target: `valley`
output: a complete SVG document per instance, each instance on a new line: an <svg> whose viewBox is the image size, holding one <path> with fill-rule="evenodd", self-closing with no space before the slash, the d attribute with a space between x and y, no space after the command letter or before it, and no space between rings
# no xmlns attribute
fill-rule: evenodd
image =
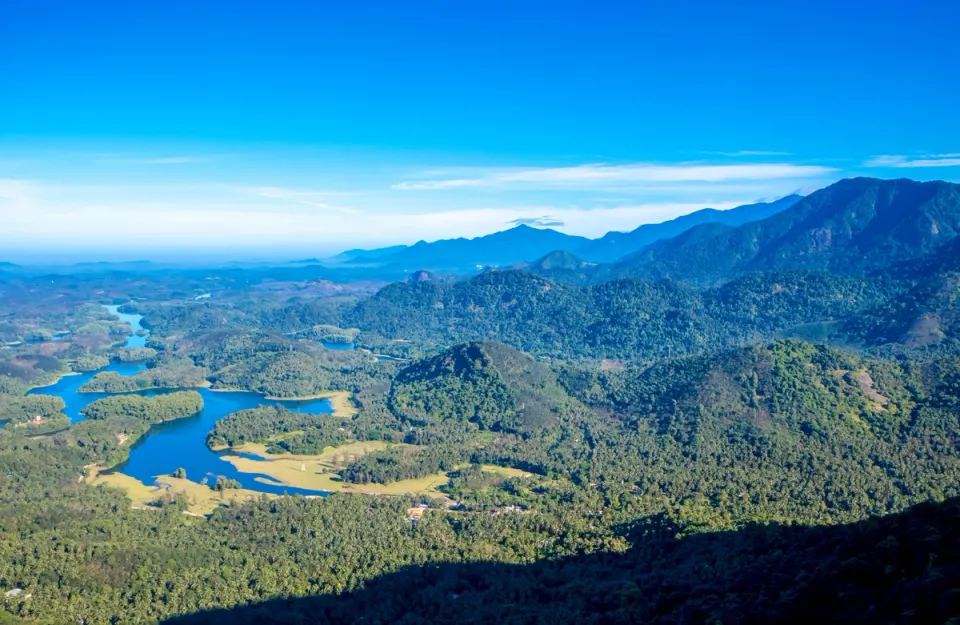
<svg viewBox="0 0 960 625"><path fill-rule="evenodd" d="M411 610L441 614L453 593L464 598L465 610L496 621L510 592L544 614L604 615L614 622L696 615L732 622L768 621L787 614L820 617L819 606L893 601L856 576L879 576L909 607L953 591L958 555L951 540L960 488L960 330L957 251L960 197L955 184L853 179L778 205L743 207L755 220L731 216L649 241L642 248L605 262L580 261L572 249L553 250L512 267L446 276L443 265L424 265L401 281L327 283L328 267L114 271L48 275L19 270L0 276L6 349L0 351L0 553L0 587L28 588L32 598L5 602L2 615L25 622L241 622L254 623L279 600L291 619L398 621ZM693 592L707 580L700 563L711 562L716 593ZM377 258L434 249L427 245L374 253ZM667 584L686 590L669 600L656 595ZM855 567L848 544L871 559ZM517 250L530 227L506 237ZM373 258L352 251L373 277ZM455 240L439 247L445 256L461 248ZM363 603L369 592L382 593L374 606ZM750 563L735 569L722 563L731 558ZM490 240L467 246L489 253ZM565 241L541 231L536 240Z"/></svg>

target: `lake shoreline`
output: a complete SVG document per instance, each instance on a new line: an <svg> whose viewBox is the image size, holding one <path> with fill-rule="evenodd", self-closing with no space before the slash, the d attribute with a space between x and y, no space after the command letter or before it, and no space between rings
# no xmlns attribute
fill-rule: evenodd
<svg viewBox="0 0 960 625"><path fill-rule="evenodd" d="M85 419L84 411L91 402L101 397L120 397L136 394L153 396L168 392L186 391L200 393L204 400L203 409L198 413L181 418L148 424L143 432L120 441L126 451L122 460L100 470L99 481L111 481L136 495L132 499L146 496L146 490L155 498L164 492L153 487L157 475L167 475L181 467L198 482L205 478L212 484L220 477L240 481L243 489L229 489L232 495L242 490L275 496L281 495L324 496L333 490L312 485L300 486L278 480L266 481L258 479L272 476L240 471L223 456L224 448L211 449L206 446L206 438L217 422L229 414L263 405L270 405L309 413L320 419L329 416L339 420L356 414L357 409L350 392L329 390L302 397L272 397L251 389L235 388L214 388L210 379L195 386L172 386L154 385L111 392L104 388L79 388L104 371L113 371L125 378L136 375L143 371L143 363L112 362L104 368L85 372L65 371L43 385L34 385L33 393L43 392L43 388L64 400L66 406L64 412L72 425ZM190 496L206 499L208 486L187 482L181 485L188 489L204 488L203 492L191 492ZM135 332L142 316L128 315L129 325ZM155 380L140 377L141 383L150 383ZM165 477L160 480L169 483L171 479Z"/></svg>
<svg viewBox="0 0 960 625"><path fill-rule="evenodd" d="M87 372L68 371L69 372L58 374L57 378L52 381L48 383L40 384L31 386L26 392L29 393L34 390L54 386L58 383L65 377L69 376L82 375Z"/></svg>

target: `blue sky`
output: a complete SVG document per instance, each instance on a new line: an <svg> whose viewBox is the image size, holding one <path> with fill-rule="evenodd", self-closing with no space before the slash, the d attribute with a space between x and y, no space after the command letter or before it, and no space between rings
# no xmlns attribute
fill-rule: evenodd
<svg viewBox="0 0 960 625"><path fill-rule="evenodd" d="M562 231L591 236L670 218L706 205L721 208L817 187L851 175L959 180L960 176L960 56L955 43L960 4L952 0L808 2L284 2L58 2L7 0L0 5L0 242L11 256L51 248L120 258L187 249L223 250L225 254L332 252L347 247L483 234L505 228L517 219L563 222Z"/></svg>

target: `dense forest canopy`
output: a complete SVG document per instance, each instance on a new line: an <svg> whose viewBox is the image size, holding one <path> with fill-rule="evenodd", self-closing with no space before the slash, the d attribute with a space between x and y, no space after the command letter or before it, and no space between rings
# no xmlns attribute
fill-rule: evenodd
<svg viewBox="0 0 960 625"><path fill-rule="evenodd" d="M401 282L329 282L321 268L219 269L0 276L0 423L0 622L153 623L183 615L186 622L418 622L456 619L461 622L760 622L838 618L856 622L946 622L957 613L960 580L955 539L960 478L960 208L956 184L856 179L839 183L753 219L704 222L613 264L588 263L569 249L458 280L424 270ZM197 424L206 394L235 390L283 400L330 397L330 413L315 414L269 405L234 410L202 432L200 450L282 471L257 473L254 484L293 485L322 462L325 482L350 492L315 498L251 492L228 475L192 475L174 463L150 485L123 474L123 466L166 420ZM126 347L132 329L103 306L143 315L145 347ZM437 250L414 246L382 252L384 257ZM79 421L68 408L78 397L89 398Z"/></svg>

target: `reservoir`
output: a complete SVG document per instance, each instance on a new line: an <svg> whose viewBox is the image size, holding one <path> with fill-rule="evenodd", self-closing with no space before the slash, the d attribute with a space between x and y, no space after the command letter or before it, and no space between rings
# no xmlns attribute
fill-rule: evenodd
<svg viewBox="0 0 960 625"><path fill-rule="evenodd" d="M335 350L351 350L355 348L355 343L336 343L321 341L321 343L326 349Z"/></svg>
<svg viewBox="0 0 960 625"><path fill-rule="evenodd" d="M173 473L177 468L184 468L190 480L200 482L205 477L211 485L221 476L236 480L246 489L269 493L285 494L322 495L326 492L298 488L276 483L270 477L239 471L221 457L231 452L217 453L206 447L206 436L216 422L231 412L262 406L282 406L290 410L315 414L320 418L333 412L327 399L297 400L273 400L256 393L243 391L214 391L207 389L197 389L204 401L204 409L195 416L155 425L132 446L128 460L112 469L133 477L148 485L154 484L157 475ZM146 368L143 363L113 363L97 371L65 376L52 385L31 390L29 394L55 395L62 398L66 405L64 412L72 423L83 420L83 408L108 393L81 393L77 390L99 372L112 371L125 376L132 375ZM144 329L140 323L142 316L119 313L116 306L107 306L108 310L130 324L133 330L124 347L144 347L148 336L137 336L137 332ZM173 389L140 391L140 395L153 396L174 391Z"/></svg>
<svg viewBox="0 0 960 625"><path fill-rule="evenodd" d="M132 328L131 334L127 339L124 347L129 348L138 348L146 346L146 342L149 332L144 329L141 324L142 315L136 314L128 314L119 312L120 305L104 306L111 314L118 317L129 324ZM137 333L146 332L142 336Z"/></svg>

